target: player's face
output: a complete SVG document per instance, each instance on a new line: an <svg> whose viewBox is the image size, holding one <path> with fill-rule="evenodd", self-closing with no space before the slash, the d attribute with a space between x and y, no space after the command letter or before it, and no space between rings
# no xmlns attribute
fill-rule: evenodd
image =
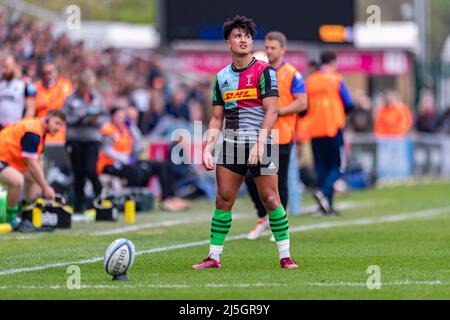
<svg viewBox="0 0 450 320"><path fill-rule="evenodd" d="M47 132L53 135L57 133L58 131L62 129L64 125L64 121L61 119L57 117L52 117L48 119L47 124Z"/></svg>
<svg viewBox="0 0 450 320"><path fill-rule="evenodd" d="M253 40L251 35L245 30L236 28L237 29L233 29L227 41L226 40L227 46L235 54L244 56L250 54L252 50L252 42Z"/></svg>
<svg viewBox="0 0 450 320"><path fill-rule="evenodd" d="M265 49L268 60L271 64L278 61L282 58L285 53L285 48L281 46L280 42L276 40L266 40L265 43Z"/></svg>

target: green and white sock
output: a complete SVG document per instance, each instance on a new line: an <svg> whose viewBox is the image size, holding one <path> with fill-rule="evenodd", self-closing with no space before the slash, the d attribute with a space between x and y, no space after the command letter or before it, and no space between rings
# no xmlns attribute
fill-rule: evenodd
<svg viewBox="0 0 450 320"><path fill-rule="evenodd" d="M231 226L232 220L232 211L224 211L219 209L215 209L211 225L210 251L209 256L216 261L220 261L223 250L224 241L228 233Z"/></svg>
<svg viewBox="0 0 450 320"><path fill-rule="evenodd" d="M290 257L290 246L289 233L288 218L283 206L281 204L278 208L269 212L269 219L271 230L274 235L278 250L280 259Z"/></svg>

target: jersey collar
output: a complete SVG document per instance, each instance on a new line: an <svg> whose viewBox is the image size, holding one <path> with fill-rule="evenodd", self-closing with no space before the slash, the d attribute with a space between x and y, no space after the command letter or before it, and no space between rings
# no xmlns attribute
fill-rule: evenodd
<svg viewBox="0 0 450 320"><path fill-rule="evenodd" d="M256 61L256 58L253 57L250 63L245 67L241 69L237 69L232 63L231 66L231 67L234 72L242 72L246 70L252 66Z"/></svg>

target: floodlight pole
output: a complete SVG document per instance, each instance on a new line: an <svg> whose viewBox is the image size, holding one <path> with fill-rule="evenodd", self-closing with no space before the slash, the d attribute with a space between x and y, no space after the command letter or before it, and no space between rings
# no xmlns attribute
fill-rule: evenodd
<svg viewBox="0 0 450 320"><path fill-rule="evenodd" d="M430 74L430 50L428 40L429 36L430 24L430 2L426 0L414 0L415 21L418 27L419 31L419 37L417 55L418 60L420 63L420 78L422 79L422 83L426 86L433 86L432 80Z"/></svg>

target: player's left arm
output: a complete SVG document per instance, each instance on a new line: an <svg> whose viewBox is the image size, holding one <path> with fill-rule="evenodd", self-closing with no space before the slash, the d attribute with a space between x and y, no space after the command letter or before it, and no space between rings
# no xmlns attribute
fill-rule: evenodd
<svg viewBox="0 0 450 320"><path fill-rule="evenodd" d="M35 99L36 93L36 89L34 85L26 82L25 87L25 93L24 91L25 97L25 111L24 116L25 118L34 117L36 113L36 103Z"/></svg>
<svg viewBox="0 0 450 320"><path fill-rule="evenodd" d="M291 93L294 98L294 101L286 107L280 109L280 115L284 115L297 114L306 111L307 107L307 99L304 80L302 76L299 71L296 71L292 81L291 88Z"/></svg>
<svg viewBox="0 0 450 320"><path fill-rule="evenodd" d="M268 137L280 113L278 102L279 95L277 78L275 69L271 67L267 67L261 75L260 84L261 95L263 107L265 110L265 115L259 137L258 138L258 143L266 143Z"/></svg>
<svg viewBox="0 0 450 320"><path fill-rule="evenodd" d="M278 97L278 87L275 69L267 67L261 76L260 83L261 96L263 107L265 110L265 115L257 141L250 151L248 161L248 165L257 165L258 163L262 163L262 159L264 151L264 146L277 119L279 114Z"/></svg>

